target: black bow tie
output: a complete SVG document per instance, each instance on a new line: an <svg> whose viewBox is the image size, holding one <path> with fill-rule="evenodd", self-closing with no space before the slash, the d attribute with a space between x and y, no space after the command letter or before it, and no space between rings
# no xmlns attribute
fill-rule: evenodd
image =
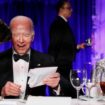
<svg viewBox="0 0 105 105"><path fill-rule="evenodd" d="M21 55L23 56L16 54L14 54L14 60L17 61L20 59L22 59L28 62L29 60L29 54Z"/></svg>

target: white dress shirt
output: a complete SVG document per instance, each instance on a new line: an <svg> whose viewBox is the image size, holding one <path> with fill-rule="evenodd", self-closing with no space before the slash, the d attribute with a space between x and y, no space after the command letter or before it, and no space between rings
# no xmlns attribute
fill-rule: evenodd
<svg viewBox="0 0 105 105"><path fill-rule="evenodd" d="M23 92L25 96L25 93L27 81L28 74L29 66L29 62L26 61L22 59L20 59L17 61L16 62L12 56L13 64L13 79L15 84L21 85L21 92ZM30 54L30 50L28 53ZM16 54L16 52L13 53ZM24 96L23 95L23 97L24 97Z"/></svg>
<svg viewBox="0 0 105 105"><path fill-rule="evenodd" d="M59 15L66 23L68 21L64 16Z"/></svg>

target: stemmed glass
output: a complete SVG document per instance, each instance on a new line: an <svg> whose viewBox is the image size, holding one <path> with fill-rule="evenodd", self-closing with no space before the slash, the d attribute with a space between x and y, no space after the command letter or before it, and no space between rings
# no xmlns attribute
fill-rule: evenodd
<svg viewBox="0 0 105 105"><path fill-rule="evenodd" d="M87 76L85 68L84 70L80 69L75 69L77 70L71 70L70 73L70 81L73 87L76 89L77 93L77 99L79 99L79 92L82 87L83 87L86 82L86 77L87 79L86 75Z"/></svg>
<svg viewBox="0 0 105 105"><path fill-rule="evenodd" d="M100 86L104 97L105 95L105 71L101 72L100 82Z"/></svg>
<svg viewBox="0 0 105 105"><path fill-rule="evenodd" d="M100 92L101 94L100 95L102 100L105 100L105 96L104 98L105 94L105 59L102 59L96 62L96 73L97 83L99 83L101 91L100 89ZM102 97L102 95L103 95L103 96Z"/></svg>
<svg viewBox="0 0 105 105"><path fill-rule="evenodd" d="M88 98L92 98L93 96L92 92L91 94L91 89L94 87L96 87L96 82L94 81L93 83L91 79L87 79L86 88L87 88L86 92L86 96L88 96ZM87 92L87 90L88 90L88 91Z"/></svg>
<svg viewBox="0 0 105 105"><path fill-rule="evenodd" d="M91 95L91 89L94 87L96 87L96 78L97 77L93 76L94 71L94 67L92 63L90 62L89 62L85 64L84 67L87 73L87 80L85 85L86 87L86 96L87 94L88 98L91 98L92 93ZM87 90L88 90L88 91L87 92Z"/></svg>

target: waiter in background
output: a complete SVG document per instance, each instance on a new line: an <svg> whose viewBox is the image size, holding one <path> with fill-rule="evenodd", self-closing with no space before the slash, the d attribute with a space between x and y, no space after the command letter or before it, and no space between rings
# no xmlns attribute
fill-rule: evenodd
<svg viewBox="0 0 105 105"><path fill-rule="evenodd" d="M48 50L48 53L54 57L55 58L56 66L57 64L59 68L58 72L59 70L65 77L65 78L69 79L69 74L71 68L72 70L72 63L75 58L76 52L80 50L81 49L83 49L85 45L84 43L77 45L75 41L75 38L71 29L68 23L68 19L71 15L72 14L72 10L70 2L67 0L59 0L56 7L58 15L55 19L51 25L50 30L50 42Z"/></svg>

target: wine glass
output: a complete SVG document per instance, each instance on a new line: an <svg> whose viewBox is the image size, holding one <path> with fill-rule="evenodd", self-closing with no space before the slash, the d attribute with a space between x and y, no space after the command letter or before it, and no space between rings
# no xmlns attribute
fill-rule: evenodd
<svg viewBox="0 0 105 105"><path fill-rule="evenodd" d="M97 76L97 80L100 84L101 89L104 97L105 95L105 59L102 59L96 62L96 72L97 70L96 74Z"/></svg>
<svg viewBox="0 0 105 105"><path fill-rule="evenodd" d="M87 79L86 88L87 88L86 92L86 96L88 96L88 98L97 97L97 94L96 96L97 93L93 93L92 91L93 87L94 87L98 88L96 86L96 82L91 81L91 79ZM96 90L96 89L95 88L95 90Z"/></svg>
<svg viewBox="0 0 105 105"><path fill-rule="evenodd" d="M103 99L101 100L105 99L104 95L105 97L105 59L101 59L97 61L96 64L95 71L96 69L95 76L96 74L96 79L99 89L98 88L99 92L100 99Z"/></svg>
<svg viewBox="0 0 105 105"><path fill-rule="evenodd" d="M96 87L96 77L92 75L94 75L94 69L95 71L93 64L90 62L86 63L85 63L84 67L87 73L87 80L85 85L86 87L86 93L85 93L87 97L88 95L88 98L94 97L95 95L95 93L93 97L93 93L91 91L92 88L95 87Z"/></svg>
<svg viewBox="0 0 105 105"><path fill-rule="evenodd" d="M70 73L70 81L73 87L76 89L77 93L77 99L79 99L79 92L82 87L83 87L86 82L86 71L81 69L77 69L75 70L71 70Z"/></svg>
<svg viewBox="0 0 105 105"><path fill-rule="evenodd" d="M101 71L100 80L100 86L104 97L105 95L105 71L103 71L102 73Z"/></svg>

